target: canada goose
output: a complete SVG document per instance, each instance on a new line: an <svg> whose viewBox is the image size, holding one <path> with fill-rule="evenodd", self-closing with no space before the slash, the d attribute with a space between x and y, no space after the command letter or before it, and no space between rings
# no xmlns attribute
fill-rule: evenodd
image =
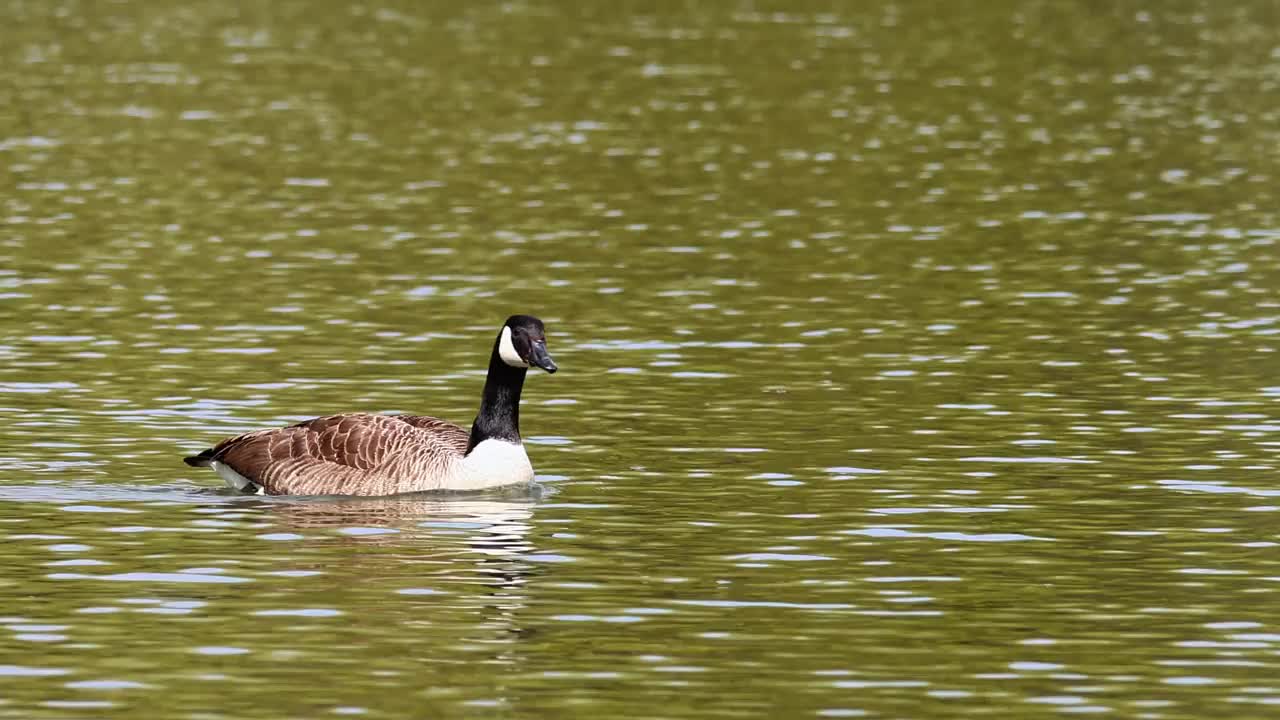
<svg viewBox="0 0 1280 720"><path fill-rule="evenodd" d="M469 433L462 427L434 417L406 415L345 414L317 418L287 427L257 431L230 438L194 456L183 458L192 467L212 467L229 487L246 492L276 495L382 495L431 490L473 490L532 481L534 474L519 434L519 401L527 370L532 365L553 374L558 368L546 351L543 322L529 315L512 315L506 321L494 342L480 408Z"/></svg>

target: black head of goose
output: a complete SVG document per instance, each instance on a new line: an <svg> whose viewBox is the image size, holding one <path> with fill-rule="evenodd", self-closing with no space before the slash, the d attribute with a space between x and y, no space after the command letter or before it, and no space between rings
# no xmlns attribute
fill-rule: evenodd
<svg viewBox="0 0 1280 720"><path fill-rule="evenodd" d="M469 432L462 427L434 417L407 415L349 414L320 417L287 427L256 431L226 439L214 447L183 460L192 467L212 467L230 487L246 492L276 495L383 495L432 490L474 490L533 481L534 473L522 443L519 428L519 402L527 370L533 366L554 374L558 368L547 352L544 325L537 317L515 314L506 320L493 344L480 408Z"/></svg>

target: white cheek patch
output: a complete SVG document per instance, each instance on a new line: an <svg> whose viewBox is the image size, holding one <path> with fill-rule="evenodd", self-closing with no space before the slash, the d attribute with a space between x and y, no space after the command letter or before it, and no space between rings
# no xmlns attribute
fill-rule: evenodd
<svg viewBox="0 0 1280 720"><path fill-rule="evenodd" d="M499 355L506 364L513 367L528 368L529 366L520 356L513 345L511 328L504 326L502 332L499 347Z"/></svg>

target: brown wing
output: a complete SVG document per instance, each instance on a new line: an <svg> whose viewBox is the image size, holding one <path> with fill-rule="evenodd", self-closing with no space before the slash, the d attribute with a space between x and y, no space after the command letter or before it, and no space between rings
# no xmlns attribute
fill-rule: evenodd
<svg viewBox="0 0 1280 720"><path fill-rule="evenodd" d="M470 440L470 435L468 431L453 423L438 418L427 416L400 415L391 417L431 434L437 441L448 446L459 454L465 454Z"/></svg>
<svg viewBox="0 0 1280 720"><path fill-rule="evenodd" d="M469 437L465 430L446 421L424 416L389 416L366 414L348 414L317 418L288 427L252 432L225 440L214 448L209 459L221 461L246 478L264 487L268 493L355 493L359 490L350 486L365 479L374 479L376 469L392 456L406 449L435 447L446 452L464 453Z"/></svg>

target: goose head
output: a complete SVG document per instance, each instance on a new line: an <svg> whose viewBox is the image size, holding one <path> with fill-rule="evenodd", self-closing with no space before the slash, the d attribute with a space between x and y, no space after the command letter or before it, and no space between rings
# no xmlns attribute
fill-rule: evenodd
<svg viewBox="0 0 1280 720"><path fill-rule="evenodd" d="M553 374L558 368L547 352L544 327L542 321L535 317L527 315L513 315L505 321L499 340L499 355L504 363L512 367L522 368L537 367Z"/></svg>

